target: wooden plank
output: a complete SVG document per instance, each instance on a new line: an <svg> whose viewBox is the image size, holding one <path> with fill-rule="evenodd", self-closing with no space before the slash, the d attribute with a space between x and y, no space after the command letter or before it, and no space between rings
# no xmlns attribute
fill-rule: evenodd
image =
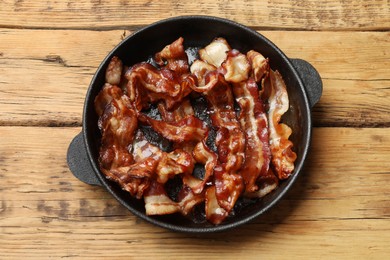
<svg viewBox="0 0 390 260"><path fill-rule="evenodd" d="M290 1L286 0L264 1L248 0L244 2L237 0L226 1L222 0L210 1L206 0L192 1L166 0L157 1L135 0L130 2L114 0L106 1L47 1L43 0L33 1L7 0L0 2L0 27L17 28L77 28L82 29L129 28L129 25L139 27L156 21L174 16L189 15L208 15L228 18L253 27L266 28L310 30L385 30L390 27L389 12L389 5L387 0L356 1L350 0L345 1L331 0L324 1L308 0Z"/></svg>
<svg viewBox="0 0 390 260"><path fill-rule="evenodd" d="M115 45L131 32L120 30L99 32L93 31L61 30L34 30L2 29L0 33L0 100L0 125L80 125L84 98L92 76L101 61ZM324 87L322 99L313 111L314 124L318 126L390 126L390 109L388 105L390 74L390 36L389 32L320 32L260 31L268 38L277 44L289 57L306 59L317 68L323 79ZM373 52L371 46L376 46Z"/></svg>
<svg viewBox="0 0 390 260"><path fill-rule="evenodd" d="M0 127L0 173L2 181L0 187L0 259L27 257L32 250L36 259L67 257L71 258L94 257L122 259L135 258L162 257L199 259L205 257L215 259L226 258L242 258L257 259L260 254L265 258L286 258L292 255L301 258L343 258L385 259L390 253L388 242L390 238L390 186L385 184L390 182L390 133L387 129L315 128L311 151L303 174L291 191L277 206L251 223L229 232L217 234L197 235L174 233L148 224L132 215L100 187L89 186L78 181L69 171L66 164L66 151L70 141L81 130L78 126L74 128L20 127Z"/></svg>

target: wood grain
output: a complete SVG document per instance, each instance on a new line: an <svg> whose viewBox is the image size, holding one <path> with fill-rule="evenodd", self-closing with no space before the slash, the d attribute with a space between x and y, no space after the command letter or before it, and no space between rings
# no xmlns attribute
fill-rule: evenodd
<svg viewBox="0 0 390 260"><path fill-rule="evenodd" d="M131 32L124 30L105 31L49 30L34 30L2 29L0 33L0 100L0 125L29 125L72 126L81 125L82 109L86 92L91 79L99 64L112 48ZM390 126L390 109L389 105L390 87L390 36L389 32L313 32L291 31L259 31L282 49L289 57L305 59L315 66L323 78L324 88L322 98L313 111L314 125L319 126L352 126L381 127ZM25 39L35 39L30 41Z"/></svg>
<svg viewBox="0 0 390 260"><path fill-rule="evenodd" d="M0 187L0 255L4 259L33 255L35 259L58 258L108 258L112 259L145 258L182 258L197 259L207 257L212 259L229 258L257 259L259 255L265 258L275 258L275 252L286 252L300 258L328 259L331 254L334 258L385 259L390 253L388 242L390 238L390 188L388 184L390 180L390 133L388 129L314 128L312 148L303 174L291 191L277 206L251 223L229 232L201 236L197 235L174 233L151 225L133 216L100 187L89 186L78 181L69 171L65 162L67 148L71 140L81 129L77 127L58 128L36 127L0 127L0 173L2 181Z"/></svg>
<svg viewBox="0 0 390 260"><path fill-rule="evenodd" d="M35 1L15 0L0 1L0 27L17 28L62 28L85 29L105 29L137 27L149 24L158 20L181 15L207 15L223 17L234 20L253 27L259 28L311 30L385 30L390 27L389 12L389 3L385 0L376 0L372 2L348 0L341 1L333 0L320 1L312 0L271 0L265 1L248 0L244 1L238 0L220 0L210 1L206 0L192 1L169 0L153 1L144 0L122 1L115 0L105 1L88 0L76 1L72 0L62 1L53 1L39 0Z"/></svg>

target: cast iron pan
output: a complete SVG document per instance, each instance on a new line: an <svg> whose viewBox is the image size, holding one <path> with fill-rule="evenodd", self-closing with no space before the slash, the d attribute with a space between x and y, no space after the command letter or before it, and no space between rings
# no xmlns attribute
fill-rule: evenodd
<svg viewBox="0 0 390 260"><path fill-rule="evenodd" d="M298 59L290 59L270 41L255 31L229 20L214 17L200 16L182 16L159 21L136 32L128 37L112 50L102 62L92 80L86 96L83 117L83 128L81 133L76 136L70 144L67 156L67 161L70 169L76 177L87 184L103 186L124 206L137 216L153 224L175 231L199 233L204 233L227 230L241 225L252 220L265 212L279 201L292 185L300 174L309 148L311 137L311 109L319 100L322 93L322 83L319 74L308 62ZM145 215L144 202L133 198L116 184L106 179L99 169L98 164L98 155L100 140L100 133L97 126L98 117L94 109L94 99L102 87L105 81L105 70L112 56L119 56L125 64L130 66L139 62L144 61L180 36L184 37L185 48L195 48L204 47L216 37L224 37L232 47L237 49L244 53L252 49L257 51L270 59L271 68L280 72L287 86L290 102L290 109L283 117L283 121L289 125L293 131L291 138L294 144L294 150L297 154L296 167L294 173L288 180L281 182L277 189L262 199L248 203L242 202L236 207L234 216L227 218L222 224L215 226L205 221L200 215L195 222L180 215L152 216Z"/></svg>

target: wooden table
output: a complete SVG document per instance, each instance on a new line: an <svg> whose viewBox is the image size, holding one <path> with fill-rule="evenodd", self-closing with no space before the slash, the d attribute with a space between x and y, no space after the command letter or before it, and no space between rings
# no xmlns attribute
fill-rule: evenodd
<svg viewBox="0 0 390 260"><path fill-rule="evenodd" d="M388 0L355 1L351 0L302 1L210 0L188 1L169 0L151 1L142 0L126 1L82 1L4 0L0 4L0 259L91 258L119 259L140 258L163 259L171 258L286 259L293 257L300 259L390 259L390 5ZM290 193L275 207L255 221L228 232L205 235L175 233L152 225L132 215L102 188L84 184L71 175L66 162L66 152L71 139L81 131L81 118L84 99L90 80L101 61L116 44L137 29L163 18L190 14L203 14L228 18L256 29L280 47L288 56L305 59L317 68L322 77L324 86L322 98L313 111L314 132L312 147L304 172Z"/></svg>

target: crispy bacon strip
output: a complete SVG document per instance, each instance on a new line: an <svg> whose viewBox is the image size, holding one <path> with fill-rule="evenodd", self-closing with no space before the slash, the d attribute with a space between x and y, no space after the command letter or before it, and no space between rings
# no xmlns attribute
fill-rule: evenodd
<svg viewBox="0 0 390 260"><path fill-rule="evenodd" d="M200 59L216 67L218 67L226 60L227 54L227 53L231 48L227 42L224 38L216 38L208 45L204 48L199 50L199 53Z"/></svg>
<svg viewBox="0 0 390 260"><path fill-rule="evenodd" d="M268 141L269 142L267 118L261 101L258 92L258 87L253 77L248 79L251 69L251 63L245 55L236 50L232 50L227 54L227 59L222 65L225 72L224 76L227 81L232 83L232 87L235 98L240 107L239 120L242 128L245 132L246 141L245 156L245 161L240 173L244 180L246 193L257 191L259 188L256 183L260 176L266 176L269 171L269 165L271 157ZM249 54L252 59L252 63L257 69L258 64L253 64L254 53Z"/></svg>
<svg viewBox="0 0 390 260"><path fill-rule="evenodd" d="M121 187L134 196L138 197L142 196L143 191L149 186L149 182L144 178L149 174L145 172L141 174L134 167L131 175L124 171L125 167L131 168L134 161L132 155L128 152L134 137L134 133L137 127L138 123L135 111L132 108L128 97L122 94L120 89L107 83L99 94L95 100L95 106L98 113L104 108L104 112L100 114L99 122L98 124L102 134L99 162L102 172L110 179L119 183Z"/></svg>
<svg viewBox="0 0 390 260"><path fill-rule="evenodd" d="M101 117L107 105L110 104L113 99L119 99L123 94L122 90L118 87L109 83L105 83L105 84L102 89L96 97L94 101L95 110L100 118L100 115Z"/></svg>
<svg viewBox="0 0 390 260"><path fill-rule="evenodd" d="M198 179L191 175L187 175L183 177L183 182L186 186L190 187L195 194L199 194L203 192L205 185L209 182L214 173L214 169L217 164L217 155L207 147L204 140L198 143L193 150L193 156L196 162L204 164L205 168L205 172L203 180Z"/></svg>
<svg viewBox="0 0 390 260"><path fill-rule="evenodd" d="M222 65L223 71L224 76L226 81L233 83L238 83L247 80L250 72L251 70L251 66L246 56L241 53L237 50L233 49L234 50L230 50L227 54L227 57L225 61Z"/></svg>
<svg viewBox="0 0 390 260"><path fill-rule="evenodd" d="M133 156L136 163L142 164L145 160L153 159L156 162L155 167L153 170L155 177L159 183L164 183L176 175L181 174L185 175L192 174L193 169L194 165L191 154L188 153L180 149L176 149L169 153L164 152L157 147L151 144L146 140L141 131L138 131L135 138L133 145Z"/></svg>
<svg viewBox="0 0 390 260"><path fill-rule="evenodd" d="M169 45L165 46L162 51L155 54L155 60L158 65L162 66L178 73L179 74L185 74L189 73L189 69L188 58L183 45L184 39L181 37Z"/></svg>
<svg viewBox="0 0 390 260"><path fill-rule="evenodd" d="M127 93L134 104L138 111L148 107L149 103L153 103L161 100L165 102L167 109L172 109L177 104L181 102L181 101L192 92L191 85L195 84L195 77L189 74L185 75L179 75L173 71L166 68L157 69L148 63L144 62L135 65L125 73L128 80L127 89Z"/></svg>
<svg viewBox="0 0 390 260"><path fill-rule="evenodd" d="M204 193L194 194L191 189L184 185L179 193L177 202L173 201L167 194L162 184L164 183L175 174L183 174L184 177L190 175L193 170L193 161L190 155L178 149L170 153L163 152L158 148L152 145L144 139L143 135L139 132L134 143L134 159L142 163L151 160L156 162L155 171L158 177L156 180L151 180L151 185L145 193L144 196L146 212L147 215L156 215L169 214L179 212L184 215L187 215L192 209L196 205L204 200Z"/></svg>
<svg viewBox="0 0 390 260"><path fill-rule="evenodd" d="M236 100L240 107L240 111L239 118L242 128L245 132L246 139L245 158L245 163L240 171L245 183L245 193L256 192L259 188L256 184L256 182L260 182L262 177L268 175L269 171L269 166L271 159L271 154L269 146L269 138L267 117L261 100L258 93L258 86L252 77L248 80L234 85L233 89ZM274 177L274 182L270 185L275 188L278 180Z"/></svg>
<svg viewBox="0 0 390 260"><path fill-rule="evenodd" d="M207 136L208 130L207 124L199 119L193 115L187 116L183 118L176 122L172 122L170 123L153 119L141 113L138 117L140 121L149 125L158 133L167 139L171 141L180 143L187 142L198 142L202 140Z"/></svg>
<svg viewBox="0 0 390 260"><path fill-rule="evenodd" d="M285 84L279 72L270 70L269 77L265 82L264 86L264 90L262 94L262 98L268 101L268 115L269 129L270 145L272 157L272 163L279 179L286 179L291 175L294 169L294 165L297 155L292 150L293 143L288 139L292 132L291 128L285 124L281 123L280 122L282 115L289 109L289 100Z"/></svg>
<svg viewBox="0 0 390 260"><path fill-rule="evenodd" d="M154 181L150 186L150 188L146 191L144 195L145 209L147 215L159 215L172 214L180 211L179 204L170 199L165 190L164 186L160 183Z"/></svg>
<svg viewBox="0 0 390 260"><path fill-rule="evenodd" d="M223 208L219 205L216 195L216 190L215 186L211 186L207 188L205 197L206 199L205 207L206 219L210 222L216 225L220 224L228 215L228 212Z"/></svg>
<svg viewBox="0 0 390 260"><path fill-rule="evenodd" d="M241 168L244 161L245 137L236 116L234 109L234 99L230 85L226 81L223 75L218 70L208 71L211 67L203 61L190 68L191 72L195 74L198 78L198 82L204 82L204 86L197 86L193 88L195 91L203 93L205 95L209 105L210 117L213 125L217 130L216 142L218 153L219 166L214 168L215 197L219 206L223 208L226 213L230 212L243 189L243 180L241 176L235 173ZM211 191L207 191L209 197L209 201L206 194L206 208L214 208L212 204L214 200L210 194ZM225 213L218 217L218 221L227 216ZM221 170L216 172L216 168ZM229 56L225 53L226 57ZM230 192L230 195L226 195ZM203 75L204 79L201 78Z"/></svg>
<svg viewBox="0 0 390 260"><path fill-rule="evenodd" d="M242 193L244 188L242 176L236 173L226 171L226 168L222 166L217 166L214 170L214 180L216 192L216 196L218 203L222 208L228 212L231 212L237 200Z"/></svg>
<svg viewBox="0 0 390 260"><path fill-rule="evenodd" d="M195 60L192 64L190 68L191 73L197 78L197 82L198 84L194 86L197 90L197 92L204 92L210 89L211 86L216 83L208 81L208 85L206 85L206 74L217 69L215 66L211 65L204 61L200 60Z"/></svg>
<svg viewBox="0 0 390 260"><path fill-rule="evenodd" d="M116 56L113 56L110 61L108 67L107 67L105 76L106 82L112 85L119 85L121 80L123 67L122 61Z"/></svg>
<svg viewBox="0 0 390 260"><path fill-rule="evenodd" d="M257 52L253 50L251 50L247 53L247 57L252 68L252 72L251 72L250 76L254 78L254 80L258 83L263 79L267 77L269 73L269 59L264 57L264 56Z"/></svg>
<svg viewBox="0 0 390 260"><path fill-rule="evenodd" d="M190 116L194 115L194 111L189 99L188 98L184 98L182 102L176 107L175 106L172 110L168 110L163 102L158 103L158 109L161 115L162 119L163 120L168 123L175 122L179 121L188 116Z"/></svg>
<svg viewBox="0 0 390 260"><path fill-rule="evenodd" d="M206 133L202 141L188 142L177 144L179 146L184 150L192 153L194 161L205 165L205 174L203 180L197 178L191 175L183 175L183 181L184 187L191 187L193 194L200 194L204 191L204 187L210 179L213 174L213 169L217 162L217 155L206 146L205 141L207 135ZM184 119L189 116L194 116L194 111L189 100L185 99L177 108L171 111L167 110L163 103L160 103L158 107L163 120L167 122L176 122Z"/></svg>
<svg viewBox="0 0 390 260"><path fill-rule="evenodd" d="M226 82L221 74L212 72L207 75L213 75L209 77L212 78L217 77L218 79L216 84L205 94L209 104L210 116L213 126L218 129L216 139L216 143L218 151L219 161L225 164L226 171L235 171L240 169L244 160L245 138L244 134L236 117L236 114L234 110L234 100L230 85Z"/></svg>
<svg viewBox="0 0 390 260"><path fill-rule="evenodd" d="M145 194L144 196L146 215L163 215L167 214L180 213L184 215L188 215L192 211L193 207L200 203L204 201L204 194L194 194L191 189L187 187L183 187L179 193L177 202L173 201L167 194L163 185L157 182L153 182L152 184Z"/></svg>

